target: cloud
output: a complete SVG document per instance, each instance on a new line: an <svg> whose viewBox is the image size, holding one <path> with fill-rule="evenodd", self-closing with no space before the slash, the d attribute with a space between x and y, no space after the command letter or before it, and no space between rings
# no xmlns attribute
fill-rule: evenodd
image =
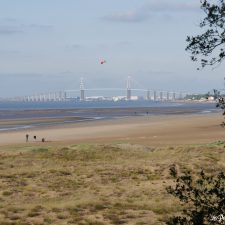
<svg viewBox="0 0 225 225"><path fill-rule="evenodd" d="M5 17L7 18L2 18L1 20L8 23L12 23L17 22L17 19L10 17Z"/></svg>
<svg viewBox="0 0 225 225"><path fill-rule="evenodd" d="M17 24L17 21L15 20L11 20L10 25L9 23L5 21L0 24L0 36L9 35L23 34L24 33L36 31L40 32L44 31L48 31L52 29L53 29L53 27L52 25L48 25L32 24Z"/></svg>
<svg viewBox="0 0 225 225"><path fill-rule="evenodd" d="M17 55L21 53L20 51L14 50L4 50L0 49L0 56L6 56Z"/></svg>
<svg viewBox="0 0 225 225"><path fill-rule="evenodd" d="M154 13L158 13L165 12L169 13L190 12L198 12L200 8L200 4L198 3L182 3L178 2L174 3L170 3L163 1L156 1L158 2L149 3L142 7L141 10L142 11L150 12Z"/></svg>
<svg viewBox="0 0 225 225"><path fill-rule="evenodd" d="M81 48L81 45L79 44L73 44L66 46L69 48L76 49Z"/></svg>
<svg viewBox="0 0 225 225"><path fill-rule="evenodd" d="M29 25L25 26L27 25L24 26L28 28L26 29L38 30L45 31L53 29L53 26L51 25L45 25L35 24L31 24Z"/></svg>
<svg viewBox="0 0 225 225"><path fill-rule="evenodd" d="M132 11L120 13L115 13L111 15L107 16L106 15L103 19L110 21L121 22L140 22L146 19L146 15L141 13L141 12L137 10L138 11Z"/></svg>
<svg viewBox="0 0 225 225"><path fill-rule="evenodd" d="M84 47L80 44L79 44L73 43L75 44L69 44L65 45L65 49L69 51L73 51L72 52L76 50L82 49Z"/></svg>
<svg viewBox="0 0 225 225"><path fill-rule="evenodd" d="M139 8L125 12L117 12L107 16L103 17L104 20L116 22L132 22L130 23L137 22L141 22L147 20L153 16L157 14L160 14L160 16L168 16L171 14L178 13L183 12L181 13L188 12L199 12L200 8L200 4L198 3L183 3L177 2L169 3L165 1L160 0L149 3L148 3Z"/></svg>
<svg viewBox="0 0 225 225"><path fill-rule="evenodd" d="M24 32L24 30L18 27L14 26L12 26L0 25L0 35L10 35L19 34Z"/></svg>
<svg viewBox="0 0 225 225"><path fill-rule="evenodd" d="M132 45L132 43L128 41L120 41L116 43L117 46L122 47L128 47Z"/></svg>

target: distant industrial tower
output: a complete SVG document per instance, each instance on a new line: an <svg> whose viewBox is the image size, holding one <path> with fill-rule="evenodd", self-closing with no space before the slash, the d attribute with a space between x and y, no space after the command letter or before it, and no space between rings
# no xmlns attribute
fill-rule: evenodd
<svg viewBox="0 0 225 225"><path fill-rule="evenodd" d="M84 101L85 99L84 86L84 82L82 77L80 80L80 101Z"/></svg>
<svg viewBox="0 0 225 225"><path fill-rule="evenodd" d="M179 97L180 101L182 98L182 92L180 92Z"/></svg>
<svg viewBox="0 0 225 225"><path fill-rule="evenodd" d="M151 100L150 91L151 90L147 90L147 100Z"/></svg>
<svg viewBox="0 0 225 225"><path fill-rule="evenodd" d="M127 100L131 100L131 78L132 77L128 76L127 81Z"/></svg>
<svg viewBox="0 0 225 225"><path fill-rule="evenodd" d="M157 92L155 90L153 96L154 101L157 101Z"/></svg>
<svg viewBox="0 0 225 225"><path fill-rule="evenodd" d="M169 96L170 96L168 91L167 94L167 101L169 101Z"/></svg>
<svg viewBox="0 0 225 225"><path fill-rule="evenodd" d="M173 96L173 100L177 99L176 98L176 93L174 91Z"/></svg>
<svg viewBox="0 0 225 225"><path fill-rule="evenodd" d="M161 90L160 95L160 101L163 101L163 92Z"/></svg>

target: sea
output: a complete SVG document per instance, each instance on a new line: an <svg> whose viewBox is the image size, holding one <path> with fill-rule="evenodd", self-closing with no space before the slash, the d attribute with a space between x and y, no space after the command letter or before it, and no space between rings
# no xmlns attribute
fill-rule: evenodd
<svg viewBox="0 0 225 225"><path fill-rule="evenodd" d="M183 102L142 101L89 101L81 102L69 101L64 102L0 102L0 132L17 130L30 128L44 126L53 126L61 124L77 123L98 120L112 119L128 117L168 115L187 114L197 114L214 113L219 111L215 103ZM38 120L44 120L41 122L34 122Z"/></svg>
<svg viewBox="0 0 225 225"><path fill-rule="evenodd" d="M0 101L0 110L24 110L47 109L67 109L96 108L131 108L150 107L148 108L157 107L176 107L187 108L192 107L200 109L210 109L214 110L216 105L215 103L209 102L203 102L205 103L199 102L176 102L148 101L144 101L139 100L141 101L87 101L81 102L75 101L47 102L30 102L4 101Z"/></svg>

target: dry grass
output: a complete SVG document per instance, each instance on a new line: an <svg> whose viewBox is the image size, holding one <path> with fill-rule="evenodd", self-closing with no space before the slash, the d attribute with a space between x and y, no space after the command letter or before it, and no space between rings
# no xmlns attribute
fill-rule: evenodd
<svg viewBox="0 0 225 225"><path fill-rule="evenodd" d="M225 169L225 151L223 141L209 145L180 147L156 148L145 146L125 144L95 145L75 145L57 148L43 145L4 148L0 149L0 224L4 225L55 224L53 225L76 224L82 225L133 224L138 225L163 224L168 217L181 209L176 199L166 193L165 187L173 183L169 174L169 165L176 164L180 172L189 171L196 174L203 168L209 173L215 173Z"/></svg>

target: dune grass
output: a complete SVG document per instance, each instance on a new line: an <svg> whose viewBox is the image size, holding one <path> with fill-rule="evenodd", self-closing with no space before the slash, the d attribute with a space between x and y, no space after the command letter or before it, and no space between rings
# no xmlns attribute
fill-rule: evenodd
<svg viewBox="0 0 225 225"><path fill-rule="evenodd" d="M51 224L57 225L70 224L88 225L131 224L139 225L163 224L169 216L179 212L182 207L176 199L166 193L166 187L174 183L168 172L171 165L175 164L181 173L187 171L197 174L202 169L211 174L225 169L225 155L224 142L220 141L209 145L187 146L160 148L122 143L104 145L100 144L61 146L57 147L44 145L9 147L0 149L0 225Z"/></svg>

